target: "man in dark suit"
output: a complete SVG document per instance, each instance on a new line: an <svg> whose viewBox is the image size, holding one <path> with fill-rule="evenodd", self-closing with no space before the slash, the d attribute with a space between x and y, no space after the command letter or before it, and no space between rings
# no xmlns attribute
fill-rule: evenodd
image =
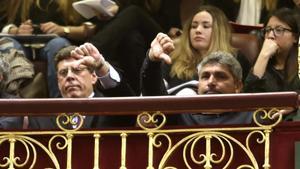
<svg viewBox="0 0 300 169"><path fill-rule="evenodd" d="M129 86L121 80L119 73L110 65L93 45L89 43L86 43L78 47L74 46L66 47L59 51L55 57L55 62L57 73L58 85L62 98L83 98L102 97L125 96L132 96L133 92ZM135 122L135 118L131 116L83 116L83 119L77 116L71 119L73 123L62 127L65 128L77 128L81 120L83 120L83 128L112 127L134 126ZM42 129L52 129L57 128L56 117L29 117L29 128ZM97 90L93 89L97 83Z"/></svg>
<svg viewBox="0 0 300 169"><path fill-rule="evenodd" d="M5 92L4 89L5 83L8 77L8 75L10 71L9 64L6 62L1 58L0 59L0 99L4 99L15 98L16 96L11 95ZM15 116L17 117L0 117L0 129L3 129L22 128L23 124L23 117L19 117Z"/></svg>

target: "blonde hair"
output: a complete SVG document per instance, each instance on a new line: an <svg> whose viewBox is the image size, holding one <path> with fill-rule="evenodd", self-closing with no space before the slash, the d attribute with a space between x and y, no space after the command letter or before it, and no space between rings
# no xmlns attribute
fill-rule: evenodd
<svg viewBox="0 0 300 169"><path fill-rule="evenodd" d="M183 27L183 33L178 41L175 45L175 50L171 54L173 62L170 73L170 76L173 77L177 76L178 78L187 80L192 78L197 75L197 71L196 67L202 60L206 56L213 52L218 51L222 51L230 53L235 55L235 49L230 45L231 37L231 28L225 15L221 10L215 7L206 5L200 7L198 11L193 17L189 18ZM213 19L211 40L210 41L209 47L205 55L201 55L192 47L190 39L190 34L191 24L193 19L195 15L204 11L208 12L211 15Z"/></svg>
<svg viewBox="0 0 300 169"><path fill-rule="evenodd" d="M62 14L62 18L63 16L66 25L71 24L78 24L81 19L80 15L73 9L72 4L72 3L78 1L76 0L49 0L48 4L46 7L42 7L40 3L40 0L9 0L8 2L7 0L8 7L6 8L6 12L7 22L10 23L14 23L16 18L17 13L20 12L21 16L21 22L23 22L29 19L30 19L29 13L31 6L35 5L36 6L40 9L45 11L49 10L48 7L51 3L57 3L58 7L57 11L60 11ZM1 9L1 11L3 14L5 9ZM51 12L53 11L48 11Z"/></svg>

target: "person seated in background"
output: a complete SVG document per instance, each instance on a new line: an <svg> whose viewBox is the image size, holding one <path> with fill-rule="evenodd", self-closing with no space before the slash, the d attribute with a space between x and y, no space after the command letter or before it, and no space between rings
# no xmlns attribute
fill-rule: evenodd
<svg viewBox="0 0 300 169"><path fill-rule="evenodd" d="M218 94L240 93L243 87L242 76L242 68L240 64L232 54L227 52L221 51L215 51L217 52L212 52L203 58L203 59L197 67L198 81L197 92L187 94L189 95ZM252 113L247 112L241 113L232 112L226 113L221 112L215 113L208 113L193 114L169 115L167 125L175 125L182 124L186 125L209 124L235 124L250 123L252 120ZM169 55L174 49L174 42L170 38L166 36L162 36L161 38L158 38L156 42L152 44L150 51L152 56L158 58L162 58L167 61L171 60ZM143 91L147 92L148 88L144 88ZM161 90L160 88L156 88L157 90ZM149 81L152 76L149 77ZM182 88L186 88L183 85Z"/></svg>
<svg viewBox="0 0 300 169"><path fill-rule="evenodd" d="M140 95L139 78L139 72L145 56L144 54L147 50L151 42L155 37L158 32L162 32L163 28L144 10L137 6L130 4L126 6L122 6L117 11L114 17L107 19L99 17L97 22L94 22L97 24L97 28L95 32L95 35L88 40L91 43L96 46L111 64L120 68L124 71L124 74L129 83L136 93L136 95Z"/></svg>
<svg viewBox="0 0 300 169"><path fill-rule="evenodd" d="M59 94L55 72L54 63L54 56L60 49L71 44L81 44L87 40L93 33L95 26L91 23L86 21L73 9L72 4L75 1L59 1L37 0L2 0L0 3L4 8L0 8L0 11L2 16L0 20L1 22L2 33L13 35L33 35L37 34L52 35L54 34L58 36L46 42L44 47L39 48L36 52L37 58L43 60L47 61L47 77L49 97L57 97ZM14 44L16 48L22 47L27 57L31 59L32 55L31 49L23 46L16 40Z"/></svg>
<svg viewBox="0 0 300 169"><path fill-rule="evenodd" d="M299 36L299 27L298 23L297 16L292 9L285 8L281 8L272 14L263 30L264 34L264 42L261 50L255 63L253 67L249 73L245 81L244 88L244 92L250 92L248 93L259 92L271 92L290 91L294 91L299 92L300 88L300 82L298 72L298 55L297 48ZM292 114L284 117L287 120L295 119L295 113L290 113L296 110L291 109L289 110L285 110L284 114Z"/></svg>
<svg viewBox="0 0 300 169"><path fill-rule="evenodd" d="M262 48L255 63L253 67L249 73L245 81L245 85L244 92L267 92L290 91L299 91L300 87L300 81L298 75L298 61L297 48L299 36L299 29L296 18L295 14L292 9L283 8L274 12L269 19L263 30L264 36L264 40Z"/></svg>
<svg viewBox="0 0 300 169"><path fill-rule="evenodd" d="M242 68L240 64L234 56L230 53L222 51L215 51L217 52L212 52L205 56L198 66L198 87L197 92L189 93L189 95L214 94L225 94L240 93L243 88L243 72ZM221 112L215 113L205 113L198 114L170 115L169 114L167 124L170 125L185 124L189 125L204 124L233 124L250 123L252 118L252 113L225 113ZM162 36L158 36L152 45L149 52L150 57L163 59L169 63L170 63L171 59L172 58L168 55L173 52L174 48L174 42L167 36L162 34ZM158 86L155 86L155 88L150 88L151 91L149 92L149 88L146 87L142 89L145 93L152 93L154 89L158 90L158 93L163 90ZM144 74L147 78L149 85L154 85L151 82L152 78L158 78L149 74ZM292 113L288 110L282 110L278 113L287 114Z"/></svg>
<svg viewBox="0 0 300 169"><path fill-rule="evenodd" d="M61 49L57 54L55 58L55 63L57 72L58 84L60 92L63 98L85 98L102 97L125 96L134 95L131 89L127 84L123 82L122 78L118 72L110 65L93 45L89 43L86 43L78 47L71 46ZM117 127L134 126L135 122L135 118L131 116L85 116L83 128L108 127ZM29 117L29 128L42 129L57 128L55 121L55 117ZM94 88L97 82L100 86L95 89Z"/></svg>
<svg viewBox="0 0 300 169"><path fill-rule="evenodd" d="M165 34L159 33L152 42L151 47L144 61L141 71L141 85L142 95L147 96L162 95L166 95L168 94L167 90L174 87L189 81L198 79L197 70L197 66L202 60L206 56L215 51L222 51L230 53L236 57L243 66L243 73L247 73L248 69L250 66L248 60L239 52L231 46L231 29L225 14L218 8L211 6L201 6L196 14L189 19L184 26L182 35L174 42ZM173 45L174 51L164 51L159 44L167 41ZM165 53L170 54L170 57L164 54Z"/></svg>
<svg viewBox="0 0 300 169"><path fill-rule="evenodd" d="M5 90L6 81L8 78L10 70L10 67L8 63L6 62L1 58L0 59L0 99L9 99L16 98L16 96L6 93ZM18 116L12 117L1 117L0 115L0 129L19 129L23 127L23 117Z"/></svg>
<svg viewBox="0 0 300 169"><path fill-rule="evenodd" d="M139 71L142 64L147 47L158 32L163 31L160 25L154 21L152 17L146 12L138 7L133 5L125 5L116 0L116 4L109 9L113 16L112 17L106 16L100 13L95 17L88 19L91 23L80 17L78 13L72 8L72 3L79 0L69 1L51 1L41 0L33 1L29 0L19 1L12 0L7 2L9 7L3 10L4 16L8 14L8 25L2 31L11 34L35 34L35 28L40 28L38 33L47 34L55 34L60 36L51 40L37 53L40 58L47 61L48 85L49 97L57 97L59 93L54 65L54 55L60 49L71 44L80 44L83 42L89 42L96 46L106 57L106 59L113 65L119 67L124 70L124 75L132 87L136 90L136 95L140 95L139 86ZM14 18L15 14L18 17ZM13 10L8 11L9 8ZM27 8L29 10L23 10ZM20 16L16 14L22 14ZM20 46L18 43L16 46Z"/></svg>

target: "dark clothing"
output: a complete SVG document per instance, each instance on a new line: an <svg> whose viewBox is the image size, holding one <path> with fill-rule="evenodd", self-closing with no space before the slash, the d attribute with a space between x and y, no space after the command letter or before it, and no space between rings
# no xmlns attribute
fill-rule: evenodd
<svg viewBox="0 0 300 169"><path fill-rule="evenodd" d="M136 116L127 116L123 115L125 116L86 116L82 128L93 128L114 127L131 127L135 125ZM43 116L45 117L29 117L29 128L34 129L58 129L56 122L56 117L52 116L48 117ZM121 84L116 87L111 89L103 90L102 92L96 91L94 97L107 97L126 96L133 95L132 91L128 88L127 84L121 82ZM67 128L69 127L70 128L72 126L66 126Z"/></svg>
<svg viewBox="0 0 300 169"><path fill-rule="evenodd" d="M170 28L174 27L181 28L182 26L180 15L180 11L181 3L185 3L187 2L182 2L182 0L157 0L161 2L159 2L159 6L154 9L153 6L150 10L146 2L148 0L123 0L125 2L121 2L121 4L130 5L134 5L138 6L148 13L159 25L163 28L164 32L168 32ZM123 1L121 0L119 0L119 1Z"/></svg>
<svg viewBox="0 0 300 169"><path fill-rule="evenodd" d="M171 88L192 80L198 80L198 77L194 77L193 79L184 80L177 77L170 77L169 73L170 73L171 66L157 62L150 61L149 57L147 55L141 70L141 84L142 88L141 88L143 96L154 96L167 95L169 94L163 80L164 78L168 83L168 88ZM239 124L243 123L244 124L252 122L252 113L225 113L220 115L189 114L173 115L168 115L168 120L167 125L189 125L210 124ZM249 64L245 58L240 53L237 57L241 64L244 64L245 70L248 73ZM171 94L176 94L175 92Z"/></svg>
<svg viewBox="0 0 300 169"><path fill-rule="evenodd" d="M189 126L196 125L203 125L210 124L208 125L227 124L249 124L252 122L253 114L252 112L224 112L226 113L218 114L182 114L181 117L182 122L180 122L180 124L189 125Z"/></svg>
<svg viewBox="0 0 300 169"><path fill-rule="evenodd" d="M228 20L235 22L237 18L239 12L240 6L240 2L234 2L234 0L205 0L205 4L215 6L222 10L225 14L227 16Z"/></svg>
<svg viewBox="0 0 300 169"><path fill-rule="evenodd" d="M15 116L17 117L0 117L0 129L21 129L23 126L23 117ZM16 98L15 96L2 92L0 92L0 99L9 99Z"/></svg>
<svg viewBox="0 0 300 169"><path fill-rule="evenodd" d="M276 70L274 67L269 64L267 67L266 71L262 78L260 79L256 76L250 71L245 81L244 88L244 92L254 93L255 92L269 92L288 91L299 91L300 89L300 81L298 76L296 75L290 83L288 83L283 71Z"/></svg>
<svg viewBox="0 0 300 169"><path fill-rule="evenodd" d="M131 86L135 91L136 95L140 95L139 86L139 74L142 63L144 59L145 54L151 42L155 37L158 33L163 31L159 24L158 25L149 14L142 9L134 5L130 5L122 10L114 17L110 20L105 22L100 22L97 26L99 30L96 35L91 38L90 42L96 46L97 48L110 63L124 70L124 76L129 82Z"/></svg>
<svg viewBox="0 0 300 169"><path fill-rule="evenodd" d="M119 57L125 57L123 56L117 56L119 47L123 47L121 43L126 36L133 31L139 31L143 36L148 46L155 37L157 33L162 31L161 27L145 12L137 6L129 6L121 11L114 17L105 24L100 26L99 30L96 35L92 37L90 41L94 44L109 61L113 61Z"/></svg>
<svg viewBox="0 0 300 169"><path fill-rule="evenodd" d="M167 89L177 86L186 82L193 80L198 80L198 76L196 76L191 79L180 79L177 77L171 77L170 75L171 65L168 65L160 62L156 62L150 61L148 56L146 56L143 65L141 69L141 90L143 95L146 96L151 96L168 95ZM247 75L249 71L250 67L250 65L247 59L239 52L238 51L237 58L243 69L243 74ZM168 84L167 88L166 87L163 78Z"/></svg>

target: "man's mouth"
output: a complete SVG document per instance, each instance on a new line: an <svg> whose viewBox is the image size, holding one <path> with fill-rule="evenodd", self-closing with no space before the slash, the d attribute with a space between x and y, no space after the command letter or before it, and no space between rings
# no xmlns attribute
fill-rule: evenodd
<svg viewBox="0 0 300 169"><path fill-rule="evenodd" d="M78 85L69 85L71 86L66 86L65 90L66 88L66 91L68 91L80 88Z"/></svg>
<svg viewBox="0 0 300 169"><path fill-rule="evenodd" d="M208 91L207 91L203 94L223 94L221 92L214 90L210 90Z"/></svg>

